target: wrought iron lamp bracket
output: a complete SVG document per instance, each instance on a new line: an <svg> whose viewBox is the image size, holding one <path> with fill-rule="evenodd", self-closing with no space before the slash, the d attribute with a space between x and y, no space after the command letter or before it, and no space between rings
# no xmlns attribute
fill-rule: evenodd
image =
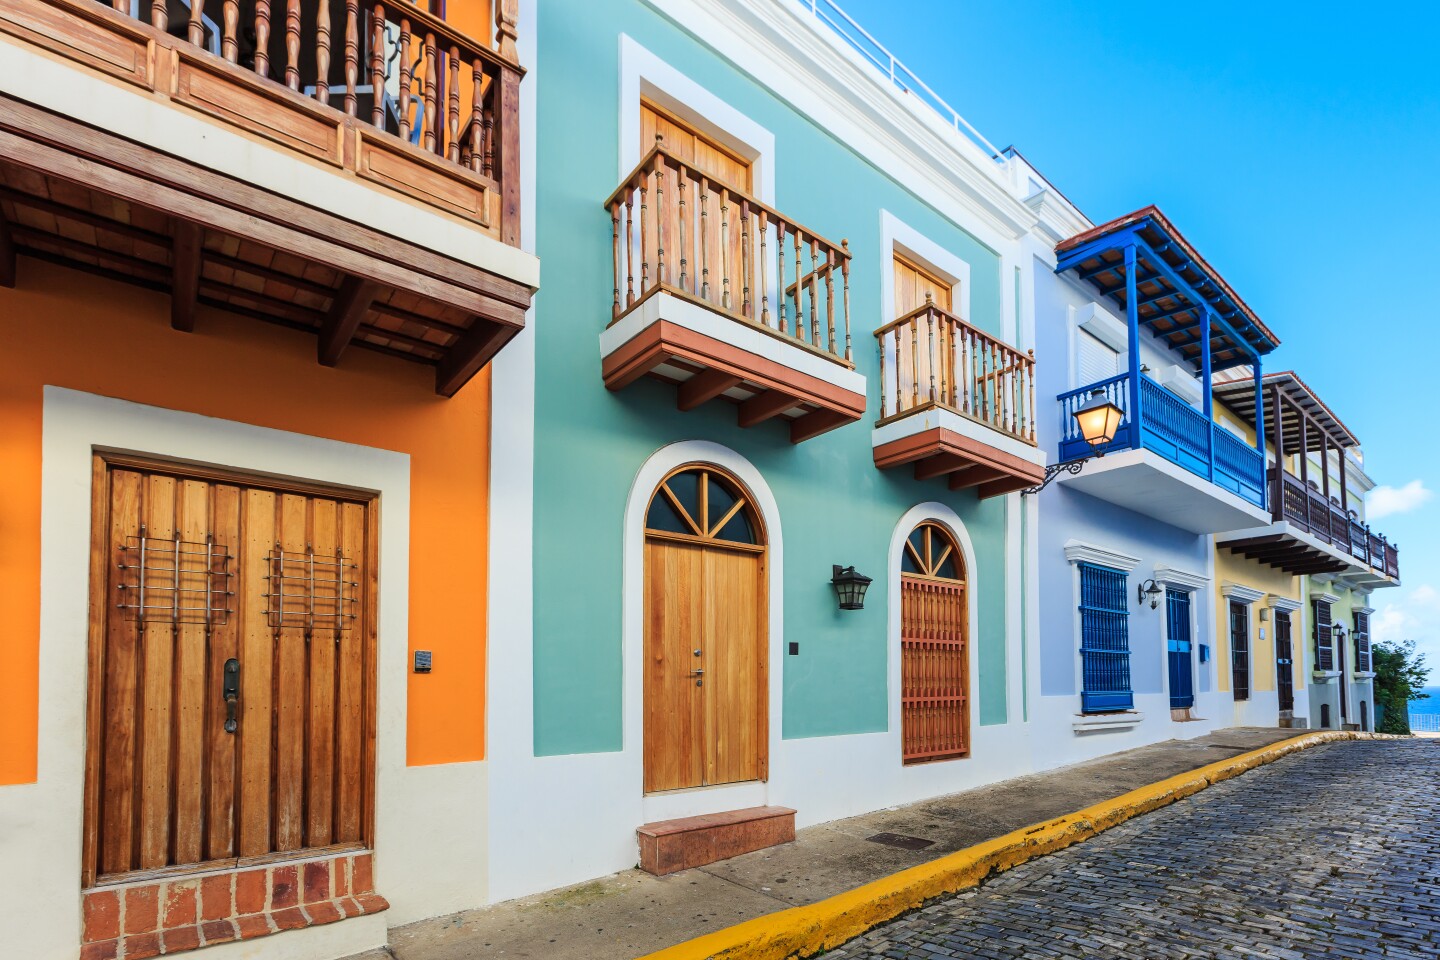
<svg viewBox="0 0 1440 960"><path fill-rule="evenodd" d="M1044 480L1039 484L1028 488L1021 491L1022 496L1037 494L1044 489L1059 475L1067 472L1072 475L1078 475L1089 460L1094 459L1094 456L1082 458L1049 465L1046 467Z"/></svg>

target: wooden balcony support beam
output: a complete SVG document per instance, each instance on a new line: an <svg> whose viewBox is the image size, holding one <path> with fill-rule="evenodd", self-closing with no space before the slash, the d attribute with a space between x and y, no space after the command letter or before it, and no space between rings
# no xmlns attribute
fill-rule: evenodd
<svg viewBox="0 0 1440 960"><path fill-rule="evenodd" d="M377 283L352 275L345 277L321 326L317 347L317 358L320 364L333 367L355 335L371 305L381 289Z"/></svg>
<svg viewBox="0 0 1440 960"><path fill-rule="evenodd" d="M798 444L850 422L854 419L841 411L822 408L805 414L790 423L790 440L792 444Z"/></svg>
<svg viewBox="0 0 1440 960"><path fill-rule="evenodd" d="M677 408L682 411L689 411L719 396L743 382L742 378L723 369L711 368L696 374L679 386L677 392Z"/></svg>
<svg viewBox="0 0 1440 960"><path fill-rule="evenodd" d="M17 249L7 221L2 211L0 211L0 287L12 288L16 285L17 265Z"/></svg>
<svg viewBox="0 0 1440 960"><path fill-rule="evenodd" d="M171 322L174 329L184 332L193 332L201 272L204 231L201 226L191 221L175 218L171 248Z"/></svg>
<svg viewBox="0 0 1440 960"><path fill-rule="evenodd" d="M770 389L741 402L738 413L738 425L744 429L766 421L795 406L800 402L797 398L790 394L778 389Z"/></svg>
<svg viewBox="0 0 1440 960"><path fill-rule="evenodd" d="M973 461L955 454L947 453L940 453L916 462L914 466L914 476L917 481L926 481L946 474L950 474L976 466Z"/></svg>
<svg viewBox="0 0 1440 960"><path fill-rule="evenodd" d="M948 485L950 490L961 490L979 486L1008 477L1005 471L991 467L977 465L972 468L952 475Z"/></svg>
<svg viewBox="0 0 1440 960"><path fill-rule="evenodd" d="M476 317L473 325L448 351L437 367L436 391L439 395L451 397L466 383L519 332L519 328L501 323L493 323Z"/></svg>

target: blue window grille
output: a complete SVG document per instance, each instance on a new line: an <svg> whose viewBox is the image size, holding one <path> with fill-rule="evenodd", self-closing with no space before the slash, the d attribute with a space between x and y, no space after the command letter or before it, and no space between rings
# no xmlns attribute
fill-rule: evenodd
<svg viewBox="0 0 1440 960"><path fill-rule="evenodd" d="M1102 566L1083 563L1079 565L1082 675L1082 712L1093 713L1133 709L1134 702L1130 679L1130 654L1128 640L1128 579L1125 572Z"/></svg>
<svg viewBox="0 0 1440 960"><path fill-rule="evenodd" d="M1170 705L1172 709L1186 709L1194 705L1192 653L1191 593L1169 587L1166 592L1167 606L1167 652L1169 673Z"/></svg>

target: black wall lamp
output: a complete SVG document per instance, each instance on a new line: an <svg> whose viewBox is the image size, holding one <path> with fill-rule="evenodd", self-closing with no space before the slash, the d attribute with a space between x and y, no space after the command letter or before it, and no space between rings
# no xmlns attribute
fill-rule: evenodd
<svg viewBox="0 0 1440 960"><path fill-rule="evenodd" d="M1073 475L1080 473L1085 463L1094 458L1104 456L1102 448L1112 441L1124 416L1123 410L1106 396L1103 390L1095 390L1086 402L1073 411L1072 415L1084 440L1089 444L1094 452L1089 456L1047 466L1044 479L1040 484L1023 490L1021 495L1031 495L1042 491L1060 472L1068 472Z"/></svg>
<svg viewBox="0 0 1440 960"><path fill-rule="evenodd" d="M873 578L857 573L852 565L845 567L833 565L831 582L835 589L841 610L856 610L863 609L864 597Z"/></svg>
<svg viewBox="0 0 1440 960"><path fill-rule="evenodd" d="M1163 590L1153 578L1137 586L1137 602L1142 604L1148 599L1151 609L1157 609Z"/></svg>

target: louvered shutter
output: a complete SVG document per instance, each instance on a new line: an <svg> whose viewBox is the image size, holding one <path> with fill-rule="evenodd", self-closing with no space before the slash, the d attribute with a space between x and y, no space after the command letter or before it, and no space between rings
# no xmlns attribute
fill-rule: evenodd
<svg viewBox="0 0 1440 960"><path fill-rule="evenodd" d="M1130 682L1130 654L1128 642L1127 576L1124 572L1105 567L1083 563L1079 565L1081 593L1080 603L1082 674L1082 711L1088 713L1133 709L1134 700Z"/></svg>
<svg viewBox="0 0 1440 960"><path fill-rule="evenodd" d="M1079 329L1077 338L1078 386L1084 386L1106 380L1117 375L1119 371L1119 353L1095 336L1084 329Z"/></svg>
<svg viewBox="0 0 1440 960"><path fill-rule="evenodd" d="M1356 647L1356 672L1373 672L1371 646L1369 632L1369 614L1364 612L1355 613L1354 632Z"/></svg>
<svg viewBox="0 0 1440 960"><path fill-rule="evenodd" d="M1332 636L1333 630L1331 606L1329 602L1320 600L1313 600L1314 637L1316 648L1316 668L1323 671L1334 671L1334 656Z"/></svg>

